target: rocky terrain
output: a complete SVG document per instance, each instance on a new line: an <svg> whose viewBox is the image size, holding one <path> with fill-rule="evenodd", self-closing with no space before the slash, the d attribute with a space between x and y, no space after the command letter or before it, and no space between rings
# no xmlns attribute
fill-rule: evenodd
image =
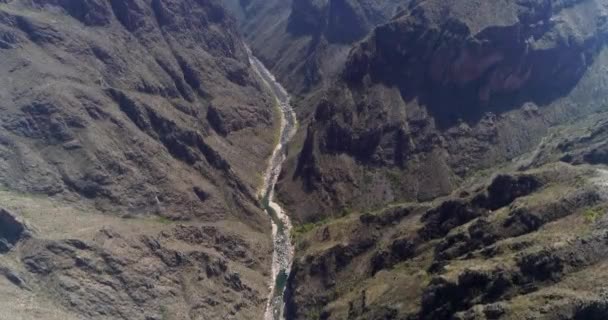
<svg viewBox="0 0 608 320"><path fill-rule="evenodd" d="M296 236L299 256L294 265L288 296L288 310L292 319L603 319L607 313L603 269L607 260L605 223L606 201L606 170L585 165L575 166L559 163L516 173L501 174L460 190L452 196L429 202L396 206L378 211L353 215L317 225L315 229Z"/></svg>
<svg viewBox="0 0 608 320"><path fill-rule="evenodd" d="M388 21L402 8L409 4L411 0L382 0L378 1L360 0L256 0L242 1L226 0L230 8L240 17L242 33L251 45L254 52L270 69L290 92L304 98L308 95L322 88L325 83L333 80L346 60L351 46L358 41L363 39L375 26ZM299 112L306 113L309 108L306 103L302 103Z"/></svg>
<svg viewBox="0 0 608 320"><path fill-rule="evenodd" d="M216 319L262 319L267 308L282 310L282 299L269 291L274 276L278 290L285 287L286 319L604 319L608 316L608 296L606 291L608 170L608 80L608 5L602 0L289 0L0 0L0 291L0 319L132 319L139 320ZM296 252L289 276L292 246L281 236L285 261L273 271L273 234L270 218L261 207L270 206L293 220L291 238ZM246 43L290 92L273 91L255 70ZM293 105L299 119L288 119L296 134L281 135L280 103ZM258 199L260 193L271 194L277 177L276 198ZM267 180L268 160L279 141L279 156L272 159Z"/></svg>
<svg viewBox="0 0 608 320"><path fill-rule="evenodd" d="M310 98L314 109L292 147L291 161L279 186L282 199L300 221L312 221L353 211L381 208L391 203L426 201L449 194L470 176L482 170L492 169L536 147L551 126L582 117L606 106L606 83L603 71L608 62L605 44L608 30L606 5L598 1L572 1L555 3L546 1L484 3L473 1L424 1L397 16L390 22L376 28L367 39L354 46L339 79L323 93Z"/></svg>
<svg viewBox="0 0 608 320"><path fill-rule="evenodd" d="M268 290L272 245L269 219L258 204L257 191L276 139L275 104L249 64L248 55L233 18L216 0L23 0L1 0L0 5L0 169L0 282L2 318L12 319L261 319Z"/></svg>
<svg viewBox="0 0 608 320"><path fill-rule="evenodd" d="M302 126L290 147L290 156L278 184L278 196L295 222L296 257L286 296L288 319L603 319L608 315L602 269L606 262L604 221L606 189L605 112L607 87L605 72L608 61L608 4L593 0L553 1L424 1L404 2L382 21L343 15L361 10L340 9L340 20L325 15L335 6L348 3L351 8L365 8L366 1L292 1L292 9L264 32L255 32L249 39L269 34L259 52L289 89L301 95L296 102ZM314 53L334 68L329 73L307 58L294 59L289 49L277 50L274 40L289 48L302 44L296 52ZM319 43L334 43L336 51L312 45L303 39L319 39ZM304 73L292 61L310 64ZM245 14L245 21L257 21ZM348 33L340 29L349 24Z"/></svg>
<svg viewBox="0 0 608 320"><path fill-rule="evenodd" d="M298 254L289 284L288 309L292 319L604 319L608 313L603 269L606 263L606 197L608 193L608 160L605 156L606 129L608 114L602 112L563 125L552 127L538 148L515 159L489 176L486 172L469 179L450 195L430 201L395 205L375 211L365 211L303 227L294 235Z"/></svg>

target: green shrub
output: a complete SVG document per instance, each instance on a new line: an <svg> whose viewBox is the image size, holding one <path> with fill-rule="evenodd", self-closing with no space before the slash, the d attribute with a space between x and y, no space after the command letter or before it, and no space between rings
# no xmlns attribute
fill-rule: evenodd
<svg viewBox="0 0 608 320"><path fill-rule="evenodd" d="M594 223L604 215L604 211L600 208L588 208L583 214L584 217L587 223Z"/></svg>
<svg viewBox="0 0 608 320"><path fill-rule="evenodd" d="M160 309L161 315L161 319L164 320L169 320L169 312L166 306L161 306Z"/></svg>
<svg viewBox="0 0 608 320"><path fill-rule="evenodd" d="M329 218L326 217L321 220L314 222L299 225L295 226L292 230L292 237L296 237L300 235L305 234L325 224L329 222Z"/></svg>

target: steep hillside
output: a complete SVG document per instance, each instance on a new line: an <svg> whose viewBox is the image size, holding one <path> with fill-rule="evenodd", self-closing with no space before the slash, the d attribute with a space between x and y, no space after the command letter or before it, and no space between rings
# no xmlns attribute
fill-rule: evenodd
<svg viewBox="0 0 608 320"><path fill-rule="evenodd" d="M379 1L357 0L325 0L261 1L257 0L243 1L226 1L241 19L242 30L256 55L276 74L279 80L294 94L304 95L322 87L325 82L333 80L345 62L352 44L364 38L376 25L386 22L397 12L399 7L408 5L409 0L385 0Z"/></svg>
<svg viewBox="0 0 608 320"><path fill-rule="evenodd" d="M608 312L603 280L606 276L604 270L608 257L606 250L606 167L575 166L560 163L547 165L527 171L506 174L509 170L460 190L449 197L432 202L400 205L379 211L356 214L320 224L313 230L296 235L298 254L289 284L288 307L290 319L603 319Z"/></svg>
<svg viewBox="0 0 608 320"><path fill-rule="evenodd" d="M552 1L429 1L416 1L390 21L375 28L370 37L354 46L338 79L323 93L312 97L314 110L292 145L289 162L279 182L279 198L297 222L293 236L297 255L288 284L287 308L290 319L604 319L608 313L604 284L606 255L606 112L608 88L605 72L608 62L608 4L594 0Z"/></svg>
<svg viewBox="0 0 608 320"><path fill-rule="evenodd" d="M291 319L604 319L608 313L605 285L608 166L608 99L608 4L602 0L55 0L0 0L0 296L0 319L112 319L157 320L198 319L262 319L274 275L274 288L286 288L286 314ZM273 157L268 177L263 176L277 140L288 143L289 129L280 138L278 104L251 65L245 41L295 97L279 90L283 106L293 104L299 117L296 137ZM276 198L267 199L276 216L283 208L295 224L293 230L280 223L273 229L257 198L262 183L270 196L277 177ZM278 244L279 269L271 269L273 232ZM295 253L293 269L289 266L292 250L285 230L292 230ZM270 310L282 310L282 299L278 298Z"/></svg>
<svg viewBox="0 0 608 320"><path fill-rule="evenodd" d="M605 106L606 84L603 71L608 62L605 46L608 31L606 5L599 1L580 0L554 4L544 1L482 3L474 1L423 1L386 24L376 28L371 37L354 48L340 78L319 98L308 126L303 125L299 140L292 148L290 169L280 183L281 198L302 222L356 210L380 208L390 203L429 200L449 193L471 174L496 166L534 148L550 126L581 116Z"/></svg>
<svg viewBox="0 0 608 320"><path fill-rule="evenodd" d="M2 185L0 225L0 289L3 293L2 313L13 319L180 319L223 318L253 319L261 316L268 287L271 251L270 222L257 203L256 192L275 142L274 105L250 67L248 57L234 21L216 0L1 0L0 5L0 145L0 181Z"/></svg>
<svg viewBox="0 0 608 320"><path fill-rule="evenodd" d="M608 181L606 146L608 113L602 112L552 128L537 149L516 159L489 176L484 173L470 179L450 195L433 201L394 205L380 210L354 213L342 218L301 226L294 235L298 254L289 284L288 307L290 317L296 319L604 319L608 313L604 284L605 268L608 258L605 248L606 236Z"/></svg>

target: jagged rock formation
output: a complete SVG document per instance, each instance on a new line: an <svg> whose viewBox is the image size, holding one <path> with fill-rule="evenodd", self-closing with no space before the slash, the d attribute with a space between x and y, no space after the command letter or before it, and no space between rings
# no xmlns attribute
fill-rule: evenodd
<svg viewBox="0 0 608 320"><path fill-rule="evenodd" d="M249 69L245 50L228 16L217 2L191 2L188 9L181 4L168 1L84 1L81 8L72 2L39 1L29 4L13 1L3 5L2 17L3 53L2 108L3 145L12 156L4 160L2 182L18 190L50 194L70 193L87 198L93 198L101 205L120 205L135 211L153 213L158 210L177 217L222 215L233 203L244 212L255 210L249 206L257 178L252 173L262 168L272 140L272 108ZM249 154L253 162L234 156L236 150ZM195 188L208 195L202 202ZM43 143L49 146L41 151L35 146ZM260 144L260 149L247 147Z"/></svg>
<svg viewBox="0 0 608 320"><path fill-rule="evenodd" d="M477 3L474 17L466 4L441 4L430 1L421 4L408 12L404 12L391 23L376 29L371 40L358 47L351 57L345 69L345 78L352 84L362 84L363 78L369 76L371 80L400 88L402 95L406 101L414 99L425 106L438 125L445 127L460 119L467 121L478 121L483 114L479 110L498 112L529 102L542 105L566 94L580 79L605 44L606 31L605 8L602 3L591 1L569 1L565 2L531 1L524 3ZM395 42L403 44L395 49ZM495 15L501 11L505 15Z"/></svg>
<svg viewBox="0 0 608 320"><path fill-rule="evenodd" d="M279 182L279 198L296 221L296 260L290 280L287 299L289 317L296 319L598 319L606 316L606 295L601 285L606 258L605 243L606 182L605 113L607 88L604 71L608 63L608 5L601 1L426 1L415 1L386 24L374 28L370 36L353 46L338 79L323 92L306 97L313 106L290 150L290 158Z"/></svg>
<svg viewBox="0 0 608 320"><path fill-rule="evenodd" d="M575 165L587 164L598 165L608 165L606 137L608 133L608 123L604 114L599 114L574 124L567 124L553 128L547 136L543 140L531 157L526 162L522 163L521 168L524 169L558 161L566 162Z"/></svg>
<svg viewBox="0 0 608 320"><path fill-rule="evenodd" d="M597 272L606 262L605 200L606 195L605 174L589 167L575 167L564 164L553 164L523 173L497 176L486 185L477 185L463 189L454 195L436 202L398 206L377 212L350 216L323 224L297 237L298 253L288 292L288 309L292 319L578 319L606 316L600 306L606 304L606 297L596 277L604 277Z"/></svg>
<svg viewBox="0 0 608 320"><path fill-rule="evenodd" d="M302 127L289 148L289 158L279 180L278 199L295 220L296 261L288 283L287 312L293 319L600 319L608 311L605 289L607 185L606 114L589 115L606 107L608 52L608 5L599 0L525 1L436 0L226 0L252 48L294 94ZM256 191L274 140L274 103L253 73L235 21L216 0L0 0L0 206L0 310L10 318L47 319L252 319L262 317L268 290L271 252L270 223L257 204Z"/></svg>
<svg viewBox="0 0 608 320"><path fill-rule="evenodd" d="M352 44L362 39L377 25L389 20L403 7L410 3L410 0L385 0L379 1L357 0L323 0L253 1L240 1L239 5L232 1L227 1L236 13L241 16L243 33L248 40L257 56L273 71L284 86L294 94L307 94L320 88L324 82L332 81L346 60L349 51ZM299 111L306 113L306 106Z"/></svg>
<svg viewBox="0 0 608 320"><path fill-rule="evenodd" d="M36 239L25 244L22 249L24 253L21 260L28 272L28 279L32 286L46 286L48 293L61 304L88 318L117 319L158 319L199 318L203 315L212 318L236 317L243 318L258 318L259 305L265 302L262 294L248 285L245 279L229 264L228 259L244 263L252 261L251 250L243 240L233 236L219 235L219 230L211 227L198 227L181 225L158 234L131 237L106 229L99 232L92 241L86 242L73 239L54 241ZM217 251L226 255L212 253L208 244L215 244Z"/></svg>
<svg viewBox="0 0 608 320"><path fill-rule="evenodd" d="M233 19L216 0L4 0L0 2L0 111L0 180L3 206L16 197L22 202L10 209L14 216L0 213L0 280L2 301L2 315L16 319L184 319L219 318L252 319L262 316L270 265L271 245L269 220L257 204L256 189L274 144L274 102L263 90L250 66L247 53ZM31 236L16 222L26 218L35 232ZM32 301L27 305L14 301Z"/></svg>
<svg viewBox="0 0 608 320"><path fill-rule="evenodd" d="M534 148L549 126L579 117L606 106L601 93L608 92L600 71L607 63L605 44L608 30L608 9L603 2L586 0L553 3L546 1L483 3L476 1L425 1L414 3L390 22L375 29L370 37L353 48L339 80L324 93L310 99L317 102L308 126L302 126L297 155L292 152L291 168L280 185L282 201L292 205L291 209L301 220L316 220L329 213L377 208L393 202L424 201L449 193L471 174L498 165Z"/></svg>
<svg viewBox="0 0 608 320"><path fill-rule="evenodd" d="M3 209L0 209L0 253L5 253L9 251L20 241L25 238L29 237L29 232L27 228L23 223L24 222L19 221L15 215Z"/></svg>

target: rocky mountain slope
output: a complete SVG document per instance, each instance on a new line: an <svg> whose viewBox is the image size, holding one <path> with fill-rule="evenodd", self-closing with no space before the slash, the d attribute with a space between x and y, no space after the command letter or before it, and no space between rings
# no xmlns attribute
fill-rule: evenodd
<svg viewBox="0 0 608 320"><path fill-rule="evenodd" d="M601 0L380 0L0 0L0 261L0 311L10 319L261 319L268 298L272 251L270 220L258 204L257 191L277 137L276 103L253 71L242 36L294 95L300 126L278 181L277 199L294 221L295 262L286 285L286 311L289 319L604 319L608 314L605 283L608 168L607 129L608 4Z"/></svg>
<svg viewBox="0 0 608 320"><path fill-rule="evenodd" d="M301 228L295 236L298 253L288 295L288 308L292 319L604 319L608 313L603 270L608 258L605 252L608 184L608 162L605 151L608 113L603 112L551 128L537 149L516 159L490 176L483 174L470 179L450 195L426 202L395 205L376 211L368 211L318 223L313 227Z"/></svg>
<svg viewBox="0 0 608 320"><path fill-rule="evenodd" d="M275 142L274 103L256 77L234 20L216 0L33 0L1 0L0 5L0 146L0 182L3 186L0 203L0 282L2 314L12 319L253 319L261 316L268 287L271 253L270 222L257 203L256 192Z"/></svg>
<svg viewBox="0 0 608 320"><path fill-rule="evenodd" d="M296 221L296 261L288 284L287 306L290 319L603 319L608 314L601 270L606 262L605 243L606 151L604 147L607 85L605 71L608 64L608 4L593 0L553 1L426 1L415 1L352 48L336 79L322 92L306 97L312 108L290 150L290 158L279 183L279 198Z"/></svg>
<svg viewBox="0 0 608 320"><path fill-rule="evenodd" d="M606 5L599 1L573 1L555 3L544 1L481 3L474 1L423 1L384 25L377 27L369 38L354 47L339 79L323 94L316 95L316 103L308 125L303 125L299 139L292 148L290 169L280 184L282 200L290 206L298 219L310 221L331 214L383 207L387 204L411 201L425 201L450 193L471 175L479 171L495 167L534 148L552 125L586 115L605 106L606 83L603 71L608 61L605 46L608 31Z"/></svg>
<svg viewBox="0 0 608 320"><path fill-rule="evenodd" d="M460 190L452 196L431 202L396 206L375 212L353 215L321 224L313 230L297 236L298 257L289 283L288 306L291 319L602 319L607 315L603 268L606 263L606 171L602 168L559 163L547 165L527 171L498 175Z"/></svg>
<svg viewBox="0 0 608 320"><path fill-rule="evenodd" d="M383 0L379 1L359 0L315 0L263 1L259 0L237 1L225 0L233 10L240 17L243 33L257 56L276 74L278 78L293 94L304 95L319 89L325 82L333 80L345 62L352 44L364 38L376 25L386 22L411 1L407 0Z"/></svg>

